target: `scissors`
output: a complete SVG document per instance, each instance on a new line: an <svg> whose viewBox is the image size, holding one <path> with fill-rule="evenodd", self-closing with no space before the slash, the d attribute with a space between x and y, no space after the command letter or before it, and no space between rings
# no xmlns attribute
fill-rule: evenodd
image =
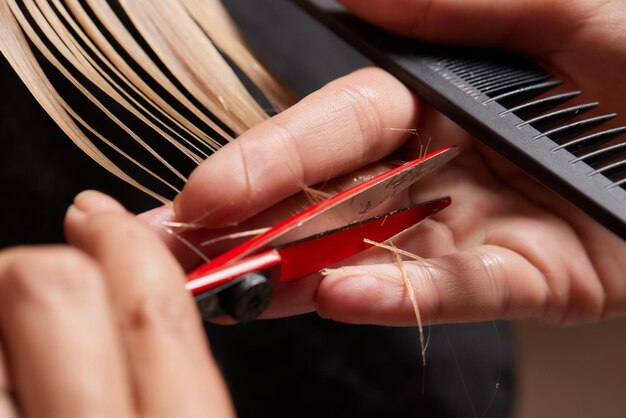
<svg viewBox="0 0 626 418"><path fill-rule="evenodd" d="M220 255L211 261L202 265L188 274L186 288L193 294L204 319L210 319L227 314L239 322L248 322L258 317L266 308L271 300L272 288L270 277L283 283L301 279L368 249L372 245L365 243L365 239L377 242L382 242L400 233L448 206L451 202L449 196L395 210L363 220L365 216L381 204L449 161L458 154L458 148L452 145L403 164L347 189L288 218L263 233L252 238ZM346 214L353 218L346 224Z"/></svg>

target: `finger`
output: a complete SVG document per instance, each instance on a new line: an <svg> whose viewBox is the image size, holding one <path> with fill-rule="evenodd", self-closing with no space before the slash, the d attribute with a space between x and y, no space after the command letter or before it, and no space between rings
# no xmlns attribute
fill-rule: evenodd
<svg viewBox="0 0 626 418"><path fill-rule="evenodd" d="M0 418L12 418L17 417L17 413L14 402L14 399L12 395L12 390L9 379L3 347L0 341Z"/></svg>
<svg viewBox="0 0 626 418"><path fill-rule="evenodd" d="M340 0L350 10L365 19L394 32L431 42L500 47L510 48L532 53L554 52L562 49L565 42L590 19L595 15L599 5L597 1L541 0L506 0L502 1L482 0Z"/></svg>
<svg viewBox="0 0 626 418"><path fill-rule="evenodd" d="M111 416L130 417L132 401L129 395L124 358L117 332L114 327L101 274L96 265L86 255L71 249L50 247L45 249L15 249L0 255L0 328L12 379L13 389L18 399L21 417L75 417L87 415L101 417Z"/></svg>
<svg viewBox="0 0 626 418"><path fill-rule="evenodd" d="M182 193L174 203L178 219L190 222L201 222L209 226L221 226L239 222L259 212L308 185L324 182L386 156L406 140L407 134L388 128L415 128L419 112L418 102L409 90L389 74L377 68L368 68L338 79L284 112L250 130L212 156L192 174Z"/></svg>
<svg viewBox="0 0 626 418"><path fill-rule="evenodd" d="M167 249L148 228L136 221L118 204L108 197L96 192L87 192L78 196L66 219L66 231L69 241L93 256L101 265L106 277L112 305L118 317L135 387L138 411L141 415L155 417L178 417L201 416L210 411L216 416L232 416L233 412L223 382L215 364L211 360L199 317L190 295L185 291L183 272Z"/></svg>
<svg viewBox="0 0 626 418"><path fill-rule="evenodd" d="M423 262L405 262L404 266L417 300L422 319L428 323L479 321L498 319L536 318L559 323L595 319L602 313L602 290L597 284L582 275L576 278L576 272L562 272L561 278L530 262L527 258L512 250L492 245L483 245L476 248ZM327 276L321 283L316 294L317 311L321 316L344 322L402 326L415 324L414 310L406 287L395 263L362 267L346 268L346 272ZM350 270L357 272L350 275Z"/></svg>

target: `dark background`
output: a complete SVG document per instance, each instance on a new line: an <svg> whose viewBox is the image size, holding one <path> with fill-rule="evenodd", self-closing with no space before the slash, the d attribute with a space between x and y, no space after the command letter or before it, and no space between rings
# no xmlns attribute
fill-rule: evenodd
<svg viewBox="0 0 626 418"><path fill-rule="evenodd" d="M457 325L431 328L426 375L421 365L417 328L391 328L344 325L308 315L296 318L225 327L206 325L213 350L224 371L240 417L396 417L419 416L457 417L481 416L495 393L495 399L485 416L500 417L508 415L512 394L511 349L508 327L502 324ZM87 188L100 190L112 195L136 213L156 204L99 167L73 145L38 105L3 58L0 67L0 197L0 247L24 244L62 242L62 218L74 195ZM285 0L226 0L226 5L258 53L302 96L333 79L368 63L364 59Z"/></svg>

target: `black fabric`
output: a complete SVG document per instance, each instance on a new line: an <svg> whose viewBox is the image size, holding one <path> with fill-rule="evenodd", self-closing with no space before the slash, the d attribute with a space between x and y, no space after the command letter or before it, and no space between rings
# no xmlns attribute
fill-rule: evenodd
<svg viewBox="0 0 626 418"><path fill-rule="evenodd" d="M416 328L391 328L345 325L307 315L301 317L226 327L207 325L206 329L214 352L224 372L240 418L283 417L462 417L481 416L495 395L486 417L508 416L512 397L512 349L508 326L504 324L457 325L431 328L425 378L421 364L418 334ZM75 194L86 188L99 189L116 197L132 210L138 212L154 205L153 201L100 168L74 146L42 110L3 59L0 68L0 138L2 146L0 156L0 247L21 244L62 242L62 216ZM367 62L285 0L230 0L225 3L262 57L301 94L305 94Z"/></svg>
<svg viewBox="0 0 626 418"><path fill-rule="evenodd" d="M504 417L509 415L511 395L511 350L508 326L499 323L496 330L493 323L433 327L424 331L430 336L425 371L422 367L417 328L393 328L347 325L320 319L313 314L285 320L264 321L229 327L207 326L214 353L220 361L231 390L240 418L253 417L435 417L450 418L480 416L491 417Z"/></svg>

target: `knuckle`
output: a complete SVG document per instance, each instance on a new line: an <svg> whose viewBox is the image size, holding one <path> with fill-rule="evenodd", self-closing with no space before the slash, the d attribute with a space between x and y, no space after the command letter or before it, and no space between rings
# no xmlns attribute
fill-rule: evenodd
<svg viewBox="0 0 626 418"><path fill-rule="evenodd" d="M161 295L148 298L143 298L133 303L130 307L126 309L121 320L121 325L124 330L128 332L141 332L145 330L158 330L174 336L183 336L196 329L199 316L190 303L183 303L175 297L168 295Z"/></svg>
<svg viewBox="0 0 626 418"><path fill-rule="evenodd" d="M617 287L605 282L602 282L603 293L602 312L599 319L608 319L613 317L626 315L626 289L621 286Z"/></svg>
<svg viewBox="0 0 626 418"><path fill-rule="evenodd" d="M3 294L12 295L12 297L36 299L43 300L54 295L68 298L80 295L91 291L99 277L97 265L86 255L75 249L69 248L47 248L34 250L28 249L11 254L4 260L2 272L0 272L0 285Z"/></svg>
<svg viewBox="0 0 626 418"><path fill-rule="evenodd" d="M271 118L265 124L272 127L275 133L273 137L279 150L284 153L286 168L291 171L294 177L304 184L308 184L309 179L307 179L306 160L305 156L306 152L302 149L308 145L299 140L299 136L292 123L280 118Z"/></svg>
<svg viewBox="0 0 626 418"><path fill-rule="evenodd" d="M248 163L248 159L246 155L247 142L243 140L239 140L234 143L237 150L237 154L240 160L240 164L243 169L243 176L239 177L243 179L243 185L240 189L242 190L242 195L247 202L253 199L254 193L254 187L252 183L252 177L250 174L250 167Z"/></svg>
<svg viewBox="0 0 626 418"><path fill-rule="evenodd" d="M374 98L375 94L370 87L362 86L355 84L351 85L345 84L340 84L336 86L334 93L339 103L349 111L350 117L357 131L355 133L360 139L362 160L367 160L367 155L375 154L375 147L379 144L378 140L379 134L382 129L380 115Z"/></svg>
<svg viewBox="0 0 626 418"><path fill-rule="evenodd" d="M488 252L479 252L480 268L484 271L484 275L487 280L489 290L489 294L493 295L493 303L495 312L491 313L499 317L506 317L510 311L511 298L510 289L506 280L505 269L502 263L502 259Z"/></svg>
<svg viewBox="0 0 626 418"><path fill-rule="evenodd" d="M606 294L603 289L594 289L591 293L586 311L589 313L588 316L590 321L595 321L599 320L603 318L605 314L605 309L607 305L607 299Z"/></svg>
<svg viewBox="0 0 626 418"><path fill-rule="evenodd" d="M559 323L567 325L584 322L591 322L599 320L604 317L607 304L607 298L606 293L600 281L597 277L593 278L588 275L582 276L577 274L569 279L572 284L569 293L564 309L564 313Z"/></svg>
<svg viewBox="0 0 626 418"><path fill-rule="evenodd" d="M421 240L424 244L419 253L420 255L430 257L438 257L446 254L449 248L455 248L455 238L454 231L444 222L430 217L420 222L417 226L416 230L419 234ZM425 200L414 201L411 196L410 204L416 204Z"/></svg>
<svg viewBox="0 0 626 418"><path fill-rule="evenodd" d="M155 242L154 234L145 226L138 222L128 214L112 213L102 213L93 215L85 225L86 229L83 234L85 238L83 244L88 250L88 252L98 254L103 250L107 250L107 253L114 249L116 253L121 254L120 248L141 248Z"/></svg>
<svg viewBox="0 0 626 418"><path fill-rule="evenodd" d="M105 233L107 237L111 235L111 231L114 231L116 236L119 236L131 238L143 232L143 228L126 213L118 213L104 212L91 215L87 224L87 228L89 228L89 236L95 235L99 237Z"/></svg>
<svg viewBox="0 0 626 418"><path fill-rule="evenodd" d="M441 273L432 268L432 266L426 265L419 265L415 263L410 263L411 269L407 270L407 273L412 272L416 277L413 282L421 283L421 286L424 287L424 294L429 296L419 303L422 305L428 305L424 307L430 322L436 322L444 318L446 314L442 294L442 290L440 286L440 277ZM414 269L418 269L417 274Z"/></svg>

